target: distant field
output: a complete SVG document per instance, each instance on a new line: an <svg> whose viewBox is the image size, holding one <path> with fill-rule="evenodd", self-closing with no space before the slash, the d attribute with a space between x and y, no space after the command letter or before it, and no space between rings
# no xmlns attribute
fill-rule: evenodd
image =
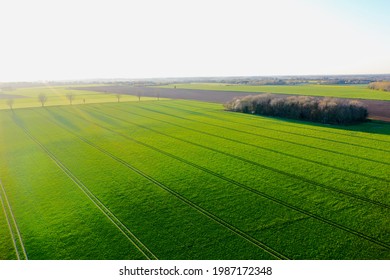
<svg viewBox="0 0 390 280"><path fill-rule="evenodd" d="M93 92L113 92L128 95L139 95L156 99L156 97L161 97L175 99L183 99L196 100L210 102L224 103L229 102L234 98L238 96L256 95L256 92L235 91L223 90L212 90L188 89L169 87L161 88L163 87L137 87L126 85L110 85L108 86L95 86L79 88L77 89L89 90ZM370 119L380 120L390 122L390 100L374 100L360 99L361 102L367 107ZM228 85L225 89L229 89Z"/></svg>
<svg viewBox="0 0 390 280"><path fill-rule="evenodd" d="M356 126L339 127L276 119L223 111L220 104L181 100L154 101L55 106L0 111L0 237L0 259L159 259L390 259L390 125L375 121Z"/></svg>
<svg viewBox="0 0 390 280"><path fill-rule="evenodd" d="M94 103L118 102L115 94L93 92L85 90L78 90L70 89L66 86L48 86L46 87L41 87L21 88L13 90L4 90L0 91L0 109L10 109L6 102L13 97L14 103L13 107L16 108L41 107L41 103L39 102L38 95L42 93L47 95L48 99L44 106L66 105L70 103L66 97L66 93L72 93L75 97L72 104L84 104ZM120 98L121 102L138 100L137 96L125 95ZM146 97L141 100L149 100L151 99Z"/></svg>
<svg viewBox="0 0 390 280"><path fill-rule="evenodd" d="M174 84L165 86L161 86L165 88L174 88L174 86L179 89L197 89L204 90L227 91L256 92L281 93L286 94L292 94L316 96L323 96L343 98L373 99L374 100L390 100L390 92L379 91L370 89L369 90L368 85L344 85L340 86L330 85L307 85L277 86L252 86L238 85L222 84L204 83L206 84L198 83L192 83L190 84Z"/></svg>

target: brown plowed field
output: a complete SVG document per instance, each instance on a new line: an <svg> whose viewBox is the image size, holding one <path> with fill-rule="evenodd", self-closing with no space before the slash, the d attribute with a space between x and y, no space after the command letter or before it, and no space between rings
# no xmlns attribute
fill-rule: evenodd
<svg viewBox="0 0 390 280"><path fill-rule="evenodd" d="M211 102L224 103L237 96L243 96L259 94L260 93L229 91L216 91L185 89L173 89L167 88L145 87L118 86L96 86L92 87L73 88L75 89L87 90L110 93L116 93L134 95L138 95L150 97L156 97L178 99L187 99ZM359 101L365 104L368 109L369 115L370 118L390 122L390 101L383 101L359 99Z"/></svg>

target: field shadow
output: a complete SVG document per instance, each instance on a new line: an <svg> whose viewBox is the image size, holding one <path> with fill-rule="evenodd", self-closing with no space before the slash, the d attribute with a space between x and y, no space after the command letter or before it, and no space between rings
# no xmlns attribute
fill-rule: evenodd
<svg viewBox="0 0 390 280"><path fill-rule="evenodd" d="M357 124L346 125L326 124L319 123L307 121L297 120L278 117L275 117L259 115L245 114L246 115L256 116L266 118L277 120L285 123L292 124L296 124L314 127L319 128L326 128L334 130L336 133L337 131L360 132L373 134L390 135L390 122L388 122L377 120L373 120L369 119L365 122Z"/></svg>
<svg viewBox="0 0 390 280"><path fill-rule="evenodd" d="M80 131L80 128L70 121L70 120L63 116L59 113L55 111L50 108L44 108L46 113L56 121L61 124L71 128L77 131Z"/></svg>

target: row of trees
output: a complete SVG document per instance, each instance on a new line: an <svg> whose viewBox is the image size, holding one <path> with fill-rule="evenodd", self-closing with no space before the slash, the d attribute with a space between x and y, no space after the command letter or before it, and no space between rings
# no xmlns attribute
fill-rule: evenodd
<svg viewBox="0 0 390 280"><path fill-rule="evenodd" d="M43 107L47 100L47 95L45 94L39 94L38 97L38 99L42 106ZM13 107L13 106L15 102L14 98L10 98L8 99L7 99L6 103L12 111Z"/></svg>
<svg viewBox="0 0 390 280"><path fill-rule="evenodd" d="M307 96L290 96L290 97L267 94L261 94L242 97L237 97L225 104L225 109L232 111L255 114L270 116L283 117L294 119L311 121L332 124L350 124L365 121L368 115L367 109L362 103L355 100L328 98L319 98Z"/></svg>
<svg viewBox="0 0 390 280"><path fill-rule="evenodd" d="M47 100L47 95L43 93L42 93L38 95L38 98L43 108ZM67 94L66 92L66 97L68 100L70 105L72 105L75 97L76 96L72 93L68 92ZM116 94L117 102L120 102L121 96L121 94ZM83 103L85 103L85 99L83 99ZM140 101L140 98L139 99Z"/></svg>
<svg viewBox="0 0 390 280"><path fill-rule="evenodd" d="M381 82L374 82L370 83L368 87L371 89L387 91L390 91L390 81L385 81Z"/></svg>
<svg viewBox="0 0 390 280"><path fill-rule="evenodd" d="M41 104L41 105L43 108L48 99L48 96L44 93L42 93L38 95L38 99ZM72 105L75 98L75 95L72 93L66 93L66 97L68 100L70 105ZM8 100L7 98L7 104L12 111L14 103L15 102L13 98L9 98ZM116 94L117 102L119 103L122 96L121 94ZM137 94L138 100L139 102L141 99L141 94ZM160 98L159 94L155 97L159 100ZM83 99L83 103L85 103L85 99Z"/></svg>

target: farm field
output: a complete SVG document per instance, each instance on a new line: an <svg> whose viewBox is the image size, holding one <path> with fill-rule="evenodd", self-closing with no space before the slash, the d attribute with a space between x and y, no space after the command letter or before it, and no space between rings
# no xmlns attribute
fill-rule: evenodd
<svg viewBox="0 0 390 280"><path fill-rule="evenodd" d="M318 259L390 259L390 127L388 123L374 121L347 127L331 126L228 112L220 104L183 100L146 100L142 102L123 102L39 107L0 111L0 259Z"/></svg>
<svg viewBox="0 0 390 280"><path fill-rule="evenodd" d="M47 86L45 87L19 88L12 90L5 90L7 89L0 90L0 109L9 109L7 102L11 97L14 101L13 108L41 107L42 105L38 98L39 94L46 94L47 100L44 106L69 105L69 101L65 95L69 93L73 94L74 98L72 102L74 105L87 103L85 104L98 103L117 102L117 98L115 94L111 94L108 92L103 93L87 91L88 90L82 90L83 86L77 86L82 89L77 90L71 89L67 86ZM121 95L120 100L121 102L130 101L134 101L138 100L138 97L129 95ZM156 99L152 98L145 97L141 100Z"/></svg>
<svg viewBox="0 0 390 280"><path fill-rule="evenodd" d="M94 86L74 87L75 90L87 90L93 92L105 92L116 93L125 95L142 96L142 98L147 97L154 99L157 97L163 98L196 100L201 101L223 103L229 102L234 98L238 96L256 95L260 92L231 91L227 90L217 90L195 89L188 89L169 87L167 88L151 86L147 87L139 87L127 85L107 85L105 86ZM360 99L360 101L368 110L368 116L370 119L379 120L390 122L390 100L378 100ZM307 95L316 96L315 86L307 92ZM333 93L338 94L338 91Z"/></svg>
<svg viewBox="0 0 390 280"><path fill-rule="evenodd" d="M245 85L223 84L217 83L191 83L187 84L172 84L160 87L165 88L173 88L176 86L177 89L194 89L203 90L226 91L249 92L262 92L284 94L304 95L315 96L322 96L342 98L373 99L371 100L390 100L390 92L381 91L369 89L367 85L313 85L309 84L303 85L274 85L276 86L262 85L257 86Z"/></svg>

